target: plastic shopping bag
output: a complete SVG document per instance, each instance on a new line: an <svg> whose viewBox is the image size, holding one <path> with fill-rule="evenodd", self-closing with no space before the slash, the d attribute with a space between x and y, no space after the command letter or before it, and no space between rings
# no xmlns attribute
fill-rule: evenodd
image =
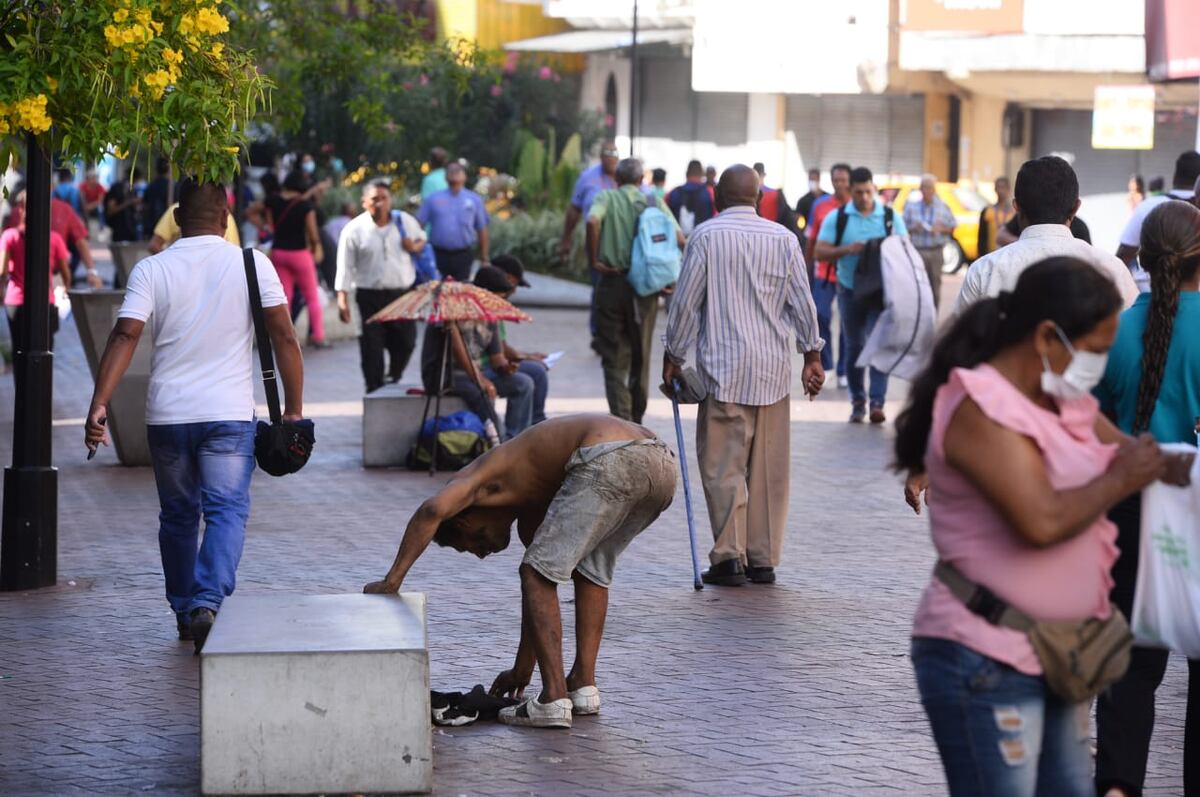
<svg viewBox="0 0 1200 797"><path fill-rule="evenodd" d="M1157 481L1143 491L1137 585L1130 624L1139 645L1172 649L1191 658L1200 658L1200 457L1196 458L1191 471L1191 484L1187 487L1173 487ZM1163 445L1165 451L1180 453L1195 453L1197 448L1184 444Z"/></svg>

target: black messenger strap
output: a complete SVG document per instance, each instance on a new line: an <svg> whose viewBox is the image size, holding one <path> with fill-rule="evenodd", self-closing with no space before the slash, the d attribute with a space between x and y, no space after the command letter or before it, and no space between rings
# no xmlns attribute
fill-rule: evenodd
<svg viewBox="0 0 1200 797"><path fill-rule="evenodd" d="M940 560L935 567L934 574L968 609L994 625L1006 627L1026 633L1035 623L1031 618L998 597L987 588L970 580L951 564Z"/></svg>
<svg viewBox="0 0 1200 797"><path fill-rule="evenodd" d="M272 345L266 327L265 316L258 281L253 248L243 248L245 273L248 286L251 311L253 319L260 358L263 381L271 423L278 424L282 419L277 376L274 365Z"/></svg>

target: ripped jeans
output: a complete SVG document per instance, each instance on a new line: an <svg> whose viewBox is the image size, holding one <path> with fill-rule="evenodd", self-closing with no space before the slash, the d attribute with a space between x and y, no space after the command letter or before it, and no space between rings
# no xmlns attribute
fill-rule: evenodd
<svg viewBox="0 0 1200 797"><path fill-rule="evenodd" d="M974 796L1001 797L1089 797L1095 793L1091 778L1088 703L1069 704L1048 691L1043 678L1026 675L953 641L933 638L913 638L911 652L919 690L943 764L952 797Z"/></svg>

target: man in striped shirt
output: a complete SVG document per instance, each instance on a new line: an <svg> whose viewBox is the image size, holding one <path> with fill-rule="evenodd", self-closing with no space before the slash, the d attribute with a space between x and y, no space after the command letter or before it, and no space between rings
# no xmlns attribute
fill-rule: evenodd
<svg viewBox="0 0 1200 797"><path fill-rule="evenodd" d="M759 180L752 169L739 164L724 171L716 191L719 216L698 226L688 241L667 324L663 370L664 390L670 394L694 343L697 365L708 395L699 407L696 444L702 479L715 541L703 579L710 584L773 583L782 550L788 502L790 445L791 339L805 359L801 383L806 394L815 398L825 379L819 356L823 346L804 259L794 233L756 214Z"/></svg>

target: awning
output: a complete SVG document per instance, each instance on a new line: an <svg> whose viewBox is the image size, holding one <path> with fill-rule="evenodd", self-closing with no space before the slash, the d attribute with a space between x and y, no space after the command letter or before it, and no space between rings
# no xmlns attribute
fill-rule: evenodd
<svg viewBox="0 0 1200 797"><path fill-rule="evenodd" d="M566 53L582 53L629 48L632 44L632 30L576 30L568 32L511 42L504 45L504 50L517 51ZM692 32L690 28L638 30L638 45L659 43L674 44L687 44L692 42Z"/></svg>

